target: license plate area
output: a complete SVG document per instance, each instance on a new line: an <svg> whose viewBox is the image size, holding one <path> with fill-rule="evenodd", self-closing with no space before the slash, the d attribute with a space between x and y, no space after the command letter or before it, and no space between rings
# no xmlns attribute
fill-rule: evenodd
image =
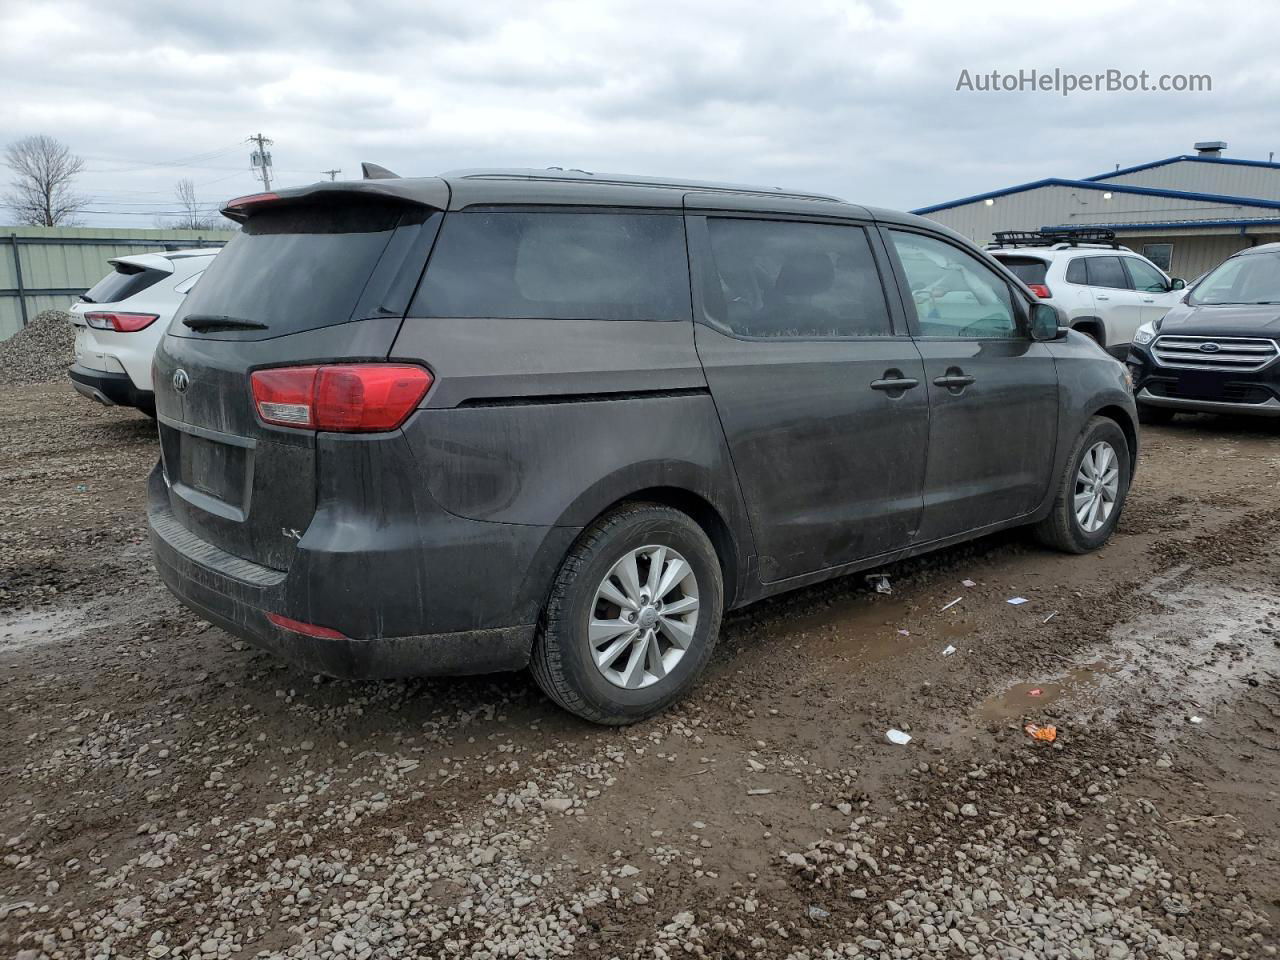
<svg viewBox="0 0 1280 960"><path fill-rule="evenodd" d="M174 494L200 510L228 520L243 522L247 516L253 483L254 440L227 436L185 425L178 427L169 423L161 423L162 455L166 477Z"/></svg>
<svg viewBox="0 0 1280 960"><path fill-rule="evenodd" d="M1191 398L1200 399L1221 399L1224 389L1227 376L1219 372L1191 370L1179 371L1177 382L1178 394Z"/></svg>

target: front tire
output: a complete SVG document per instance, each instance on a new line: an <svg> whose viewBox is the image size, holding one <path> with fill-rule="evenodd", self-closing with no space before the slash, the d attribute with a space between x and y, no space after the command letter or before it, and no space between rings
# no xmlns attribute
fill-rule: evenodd
<svg viewBox="0 0 1280 960"><path fill-rule="evenodd" d="M1118 523L1127 494L1131 475L1130 453L1125 435L1115 421L1097 415L1089 420L1073 447L1060 480L1051 513L1033 529L1041 542L1066 552L1081 554L1096 550L1107 542Z"/></svg>
<svg viewBox="0 0 1280 960"><path fill-rule="evenodd" d="M723 609L723 577L717 554L705 532L685 513L656 503L627 504L599 519L582 533L557 573L533 649L530 670L541 689L563 708L597 724L620 725L632 723L662 710L689 691L708 662L718 636Z"/></svg>

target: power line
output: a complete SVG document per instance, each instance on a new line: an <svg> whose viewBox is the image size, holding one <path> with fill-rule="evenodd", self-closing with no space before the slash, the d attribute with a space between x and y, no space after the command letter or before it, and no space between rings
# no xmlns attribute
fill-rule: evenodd
<svg viewBox="0 0 1280 960"><path fill-rule="evenodd" d="M329 176L330 181L334 181L336 179L336 175L342 172L340 168L336 168L323 171L321 171Z"/></svg>

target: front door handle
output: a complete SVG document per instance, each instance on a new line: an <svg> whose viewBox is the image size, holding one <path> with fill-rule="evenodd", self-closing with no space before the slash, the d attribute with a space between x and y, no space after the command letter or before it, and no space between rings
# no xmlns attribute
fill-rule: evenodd
<svg viewBox="0 0 1280 960"><path fill-rule="evenodd" d="M1145 303L1154 303L1155 301L1153 297L1143 297L1142 300Z"/></svg>
<svg viewBox="0 0 1280 960"><path fill-rule="evenodd" d="M943 387L950 389L959 389L970 385L975 382L975 377L971 375L954 374L942 375L932 381L936 386Z"/></svg>

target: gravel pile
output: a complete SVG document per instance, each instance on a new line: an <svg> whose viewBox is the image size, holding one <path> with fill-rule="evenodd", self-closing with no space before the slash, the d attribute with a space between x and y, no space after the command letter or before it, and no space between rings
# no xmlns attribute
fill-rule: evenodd
<svg viewBox="0 0 1280 960"><path fill-rule="evenodd" d="M12 385L54 382L64 378L74 359L75 330L69 312L48 310L37 315L27 326L12 337L0 343L0 385Z"/></svg>

